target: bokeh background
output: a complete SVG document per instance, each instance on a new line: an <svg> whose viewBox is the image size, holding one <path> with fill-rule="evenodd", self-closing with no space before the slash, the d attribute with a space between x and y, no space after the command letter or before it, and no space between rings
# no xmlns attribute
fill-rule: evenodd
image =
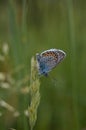
<svg viewBox="0 0 86 130"><path fill-rule="evenodd" d="M28 90L30 82L31 62L31 58L36 55L36 54L48 49L53 48L61 49L65 51L67 55L64 61L57 66L53 71L49 73L49 77L42 76L40 79L40 91L41 99L38 110L37 119L34 129L35 130L85 130L86 128L86 1L82 0L0 0L0 130L16 129L17 130L29 130L30 128L29 124L29 120L25 113L28 107L30 100Z"/></svg>

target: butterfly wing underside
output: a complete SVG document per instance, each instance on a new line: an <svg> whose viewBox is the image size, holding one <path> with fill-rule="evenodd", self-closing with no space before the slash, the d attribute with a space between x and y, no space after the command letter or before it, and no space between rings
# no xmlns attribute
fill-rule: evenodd
<svg viewBox="0 0 86 130"><path fill-rule="evenodd" d="M58 56L56 52L54 51L48 51L43 53L42 54L42 59L45 64L45 66L47 70L46 71L48 72L52 70L53 68L57 66L58 62Z"/></svg>
<svg viewBox="0 0 86 130"><path fill-rule="evenodd" d="M64 58L65 54L63 51L55 49L51 49L46 51L45 51L38 55L37 58L38 64L39 68L38 66L39 70L39 74L47 74L49 72L58 65L59 62Z"/></svg>

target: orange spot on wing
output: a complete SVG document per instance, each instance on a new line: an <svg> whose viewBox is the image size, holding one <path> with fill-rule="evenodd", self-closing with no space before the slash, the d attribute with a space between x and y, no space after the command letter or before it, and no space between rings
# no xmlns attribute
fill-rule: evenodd
<svg viewBox="0 0 86 130"><path fill-rule="evenodd" d="M44 56L49 56L54 57L57 62L58 58L58 55L54 52L48 52L41 54Z"/></svg>

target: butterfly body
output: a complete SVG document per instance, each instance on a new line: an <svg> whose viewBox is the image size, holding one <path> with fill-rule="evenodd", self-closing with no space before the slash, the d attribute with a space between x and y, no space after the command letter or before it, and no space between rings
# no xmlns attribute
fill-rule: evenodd
<svg viewBox="0 0 86 130"><path fill-rule="evenodd" d="M39 54L36 54L37 64L39 75L43 75L47 76L50 71L54 68L63 60L66 55L67 54L63 51L58 49L50 49L48 50L47 50Z"/></svg>

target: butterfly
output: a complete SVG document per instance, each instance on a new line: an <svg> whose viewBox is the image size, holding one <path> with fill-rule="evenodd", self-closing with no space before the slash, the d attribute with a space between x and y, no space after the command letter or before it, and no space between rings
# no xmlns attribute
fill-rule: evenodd
<svg viewBox="0 0 86 130"><path fill-rule="evenodd" d="M59 49L48 49L50 50L43 51L43 52L39 54L39 53L36 54L37 66L39 75L42 75L47 76L50 71L54 68L65 58L66 54L65 52Z"/></svg>

